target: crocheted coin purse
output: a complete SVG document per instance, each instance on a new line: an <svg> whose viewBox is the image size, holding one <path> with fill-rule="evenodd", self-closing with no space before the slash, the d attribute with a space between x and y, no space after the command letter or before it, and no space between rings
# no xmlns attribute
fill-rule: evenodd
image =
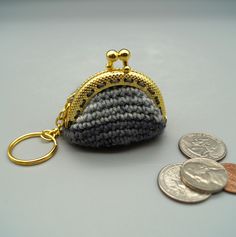
<svg viewBox="0 0 236 237"><path fill-rule="evenodd" d="M17 164L24 165L32 165L41 163L51 158L55 152L57 147L56 136L61 135L71 143L89 147L111 147L131 144L150 139L159 135L165 127L167 121L165 108L163 99L160 91L156 84L147 76L131 69L128 64L130 53L127 49L123 49L118 52L114 50L108 51L106 55L108 63L105 71L100 72L92 76L87 80L68 98L63 110L59 114L56 120L56 128L51 130L27 134L18 138L9 145L8 154L10 160ZM45 140L54 142L54 146L50 152L43 157L33 160L27 161L16 158L12 154L13 147L24 139L39 136ZM120 59L123 63L123 68L114 68L113 63Z"/></svg>

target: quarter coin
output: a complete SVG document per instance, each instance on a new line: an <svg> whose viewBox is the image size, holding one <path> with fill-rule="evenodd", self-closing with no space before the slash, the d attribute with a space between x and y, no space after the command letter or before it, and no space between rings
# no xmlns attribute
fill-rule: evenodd
<svg viewBox="0 0 236 237"><path fill-rule="evenodd" d="M191 159L184 162L180 170L180 175L183 182L189 187L196 190L201 191L213 193L217 192L223 189L225 186L227 182L228 176L227 177L227 172L223 166L217 162L213 160L204 158L194 158L196 159Z"/></svg>
<svg viewBox="0 0 236 237"><path fill-rule="evenodd" d="M233 193L236 193L236 164L229 163L226 163L222 164L226 170L228 174L228 181L225 187L224 188L225 191Z"/></svg>
<svg viewBox="0 0 236 237"><path fill-rule="evenodd" d="M202 193L192 190L185 185L181 180L180 175L180 170L181 164L174 164L164 167L160 172L158 178L158 183L161 190L169 197L175 200L186 203L193 203L200 202L209 198L211 194L207 193Z"/></svg>
<svg viewBox="0 0 236 237"><path fill-rule="evenodd" d="M202 133L191 133L181 137L179 141L179 148L181 152L189 158L197 158L197 157L201 158L205 158L212 159L216 161L218 161L222 159L226 156L227 152L226 150L226 146L223 141L219 139L208 134Z"/></svg>

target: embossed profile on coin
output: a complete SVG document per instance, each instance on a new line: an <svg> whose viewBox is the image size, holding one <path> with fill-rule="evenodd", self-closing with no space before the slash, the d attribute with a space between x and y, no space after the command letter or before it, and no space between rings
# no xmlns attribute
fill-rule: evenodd
<svg viewBox="0 0 236 237"><path fill-rule="evenodd" d="M188 157L189 158L197 158L197 157L201 158L205 158L212 159L217 161L223 159L226 155L226 145L220 140L208 134L200 133L192 133L185 135L180 139L179 143L179 147L182 153Z"/></svg>
<svg viewBox="0 0 236 237"><path fill-rule="evenodd" d="M227 173L224 167L220 164L213 160L204 158L197 158L189 160L183 163L183 164L180 171L180 175L182 180L187 186L196 190L214 193L215 192L217 192L221 190L225 187L228 178Z"/></svg>
<svg viewBox="0 0 236 237"><path fill-rule="evenodd" d="M171 198L181 202L189 203L193 203L200 202L209 198L211 194L201 193L200 193L189 188L181 181L180 174L180 170L181 164L177 164L173 165L169 165L163 168L160 172L158 178L158 183L160 188L165 194Z"/></svg>

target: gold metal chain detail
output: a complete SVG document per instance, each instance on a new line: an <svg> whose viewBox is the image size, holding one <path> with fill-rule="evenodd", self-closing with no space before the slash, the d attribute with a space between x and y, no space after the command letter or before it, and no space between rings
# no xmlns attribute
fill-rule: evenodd
<svg viewBox="0 0 236 237"><path fill-rule="evenodd" d="M56 137L60 135L63 127L65 127L65 123L69 108L70 108L71 104L72 101L75 93L72 93L67 99L66 103L63 108L60 112L58 116L55 121L56 128L49 130L43 130L42 132L42 136L43 136L45 140L47 140L47 136L48 134L54 137Z"/></svg>
<svg viewBox="0 0 236 237"><path fill-rule="evenodd" d="M51 130L50 134L51 133L54 133L56 137L57 136L60 135L62 129L65 125L65 123L68 113L70 107L74 97L75 93L72 93L67 99L66 104L65 104L63 109L62 110L59 114L55 121L56 127L55 129Z"/></svg>

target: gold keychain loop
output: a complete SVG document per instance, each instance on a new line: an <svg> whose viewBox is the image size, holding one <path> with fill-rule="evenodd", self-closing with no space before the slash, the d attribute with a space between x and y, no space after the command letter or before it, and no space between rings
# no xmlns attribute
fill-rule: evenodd
<svg viewBox="0 0 236 237"><path fill-rule="evenodd" d="M8 156L11 162L12 161L14 163L18 165L26 166L30 166L40 164L48 160L54 155L57 150L57 142L55 136L46 131L41 131L43 132L35 132L26 134L19 137L12 141L8 147ZM24 160L17 158L12 154L13 150L16 146L18 144L23 141L34 137L40 137L45 140L47 141L51 141L55 144L54 145L50 151L46 154L41 157L35 159L29 160Z"/></svg>
<svg viewBox="0 0 236 237"><path fill-rule="evenodd" d="M68 111L69 108L71 104L71 100L72 100L74 96L73 92L67 99L66 103L64 107L57 117L55 122L56 126L56 128L49 130L44 130L40 132L35 132L26 134L21 136L17 138L9 144L7 153L10 161L18 165L27 166L37 165L49 160L56 153L58 144L57 145L56 137L60 136L63 127L65 123L65 119L67 115ZM38 158L30 160L24 160L17 158L13 155L13 150L16 146L18 144L23 141L35 137L40 137L44 140L50 142L50 141L54 143L54 145L50 151L46 154Z"/></svg>

